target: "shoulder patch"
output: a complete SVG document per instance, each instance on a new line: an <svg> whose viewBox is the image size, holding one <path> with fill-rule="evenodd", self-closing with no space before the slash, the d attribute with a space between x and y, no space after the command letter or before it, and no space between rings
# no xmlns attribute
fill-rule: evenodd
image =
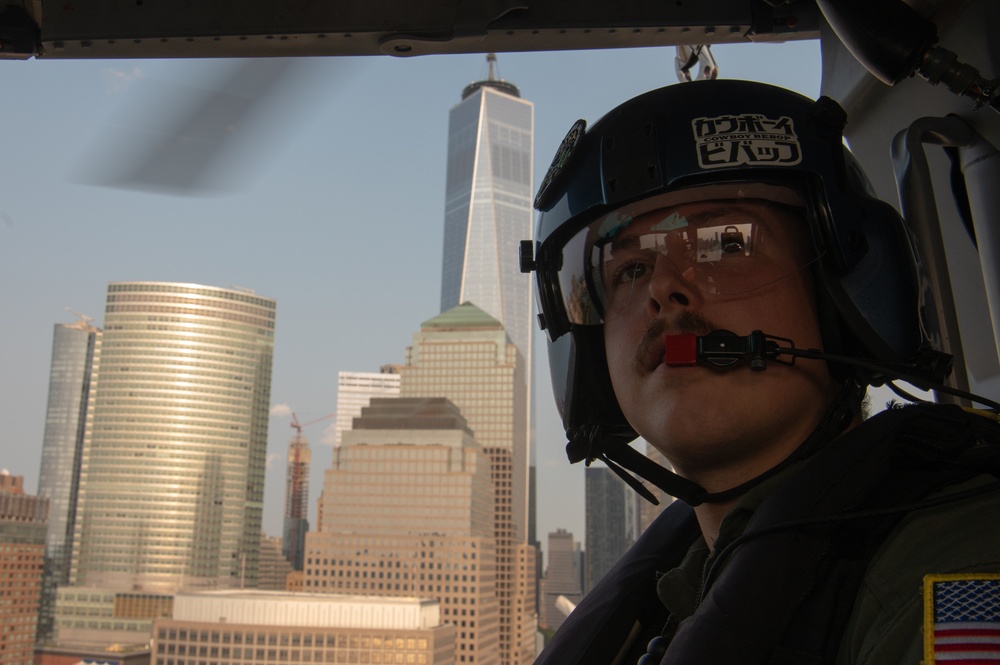
<svg viewBox="0 0 1000 665"><path fill-rule="evenodd" d="M963 573L953 574L925 575L923 582L923 597L924 619L923 633L924 651L923 665L944 664L1000 664L1000 573Z"/></svg>

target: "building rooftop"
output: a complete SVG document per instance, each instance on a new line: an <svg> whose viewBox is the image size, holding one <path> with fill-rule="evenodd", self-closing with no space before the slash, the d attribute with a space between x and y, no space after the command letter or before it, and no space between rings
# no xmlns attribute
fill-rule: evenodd
<svg viewBox="0 0 1000 665"><path fill-rule="evenodd" d="M488 73L488 79L471 83L463 89L461 100L464 100L482 88L491 88L514 97L520 97L519 89L513 84L498 78L495 73L497 58L495 53L487 53Z"/></svg>
<svg viewBox="0 0 1000 665"><path fill-rule="evenodd" d="M174 621L281 626L418 630L440 626L440 602L436 599L412 597L389 597L252 590L223 590L197 593L181 593L175 597L173 615Z"/></svg>
<svg viewBox="0 0 1000 665"><path fill-rule="evenodd" d="M454 403L442 396L432 398L373 398L369 406L362 409L362 415L353 421L353 430L463 430L471 435L472 431L465 418Z"/></svg>
<svg viewBox="0 0 1000 665"><path fill-rule="evenodd" d="M433 328L437 329L472 328L503 328L502 323L475 305L470 302L465 302L442 313L422 323L421 329Z"/></svg>
<svg viewBox="0 0 1000 665"><path fill-rule="evenodd" d="M517 86L506 81L500 80L485 80L471 83L463 89L462 100L466 99L477 91L482 88L491 88L514 97L520 97L520 93Z"/></svg>

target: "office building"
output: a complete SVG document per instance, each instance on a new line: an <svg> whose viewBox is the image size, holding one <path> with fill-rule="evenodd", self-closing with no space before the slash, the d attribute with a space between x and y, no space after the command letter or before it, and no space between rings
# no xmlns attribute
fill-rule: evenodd
<svg viewBox="0 0 1000 665"><path fill-rule="evenodd" d="M518 87L496 76L496 54L487 54L489 69L487 79L468 84L463 90L460 102L449 111L444 231L440 309L442 313L464 303L472 303L501 323L522 356L526 374L523 391L519 388L515 399L524 400L526 440L530 442L533 423L532 338L533 326L530 276L520 272L518 253L520 241L533 238L533 103L522 98ZM525 535L527 542L536 546L534 492L529 490ZM525 481L529 487L534 481L534 474L529 473ZM534 463L529 454L528 465Z"/></svg>
<svg viewBox="0 0 1000 665"><path fill-rule="evenodd" d="M80 321L72 324L56 324L54 328L48 397L39 474L38 495L49 500L49 510L45 562L37 639L43 643L52 637L55 587L69 583L70 553L75 520L80 466L94 359L99 349L101 331L90 324L92 318L81 315Z"/></svg>
<svg viewBox="0 0 1000 665"><path fill-rule="evenodd" d="M539 625L551 631L557 630L573 607L583 598L583 554L580 549L580 543L574 541L573 534L563 529L559 529L555 532L550 532L548 538L547 563L545 576L540 583L540 608Z"/></svg>
<svg viewBox="0 0 1000 665"><path fill-rule="evenodd" d="M56 616L53 646L63 649L76 650L95 650L115 648L131 651L141 651L148 644L153 621L157 618L171 616L174 597L172 593L115 590L106 588L69 586L58 588L56 598Z"/></svg>
<svg viewBox="0 0 1000 665"><path fill-rule="evenodd" d="M67 584L69 574L69 546L72 540L79 479L79 470L95 355L99 352L101 332L85 317L74 324L56 324L54 330L47 406L37 495L49 499L48 533L46 539L46 555L50 560L56 583Z"/></svg>
<svg viewBox="0 0 1000 665"><path fill-rule="evenodd" d="M333 463L325 473L319 529L306 537L305 591L344 594L430 597L440 601L441 620L455 625L455 663L498 664L499 608L497 597L497 551L493 528L493 500L489 457L471 434L465 419L454 404L443 398L375 398L354 422L354 429L344 433L342 445L333 451Z"/></svg>
<svg viewBox="0 0 1000 665"><path fill-rule="evenodd" d="M338 372L338 385L336 411L336 434L335 445L341 445L342 433L351 429L353 419L360 416L363 408L369 405L371 399L375 397L393 397L399 395L400 375L400 366L396 364L386 364L381 366L379 372L364 372L342 371Z"/></svg>
<svg viewBox="0 0 1000 665"><path fill-rule="evenodd" d="M282 539L277 537L271 537L261 533L257 590L284 591L288 590L288 577L293 569L283 552Z"/></svg>
<svg viewBox="0 0 1000 665"><path fill-rule="evenodd" d="M464 303L422 323L406 353L406 361L402 369L400 394L404 397L446 397L459 407L475 437L490 458L494 495L494 530L497 538L498 560L497 584L500 603L500 654L503 665L530 663L534 660L536 589L536 550L528 541L528 496L529 460L527 427L526 374L523 356L507 335L502 324L474 304Z"/></svg>
<svg viewBox="0 0 1000 665"><path fill-rule="evenodd" d="M39 614L47 523L48 502L46 498L23 494L23 476L12 476L7 470L0 471L0 665L32 665Z"/></svg>
<svg viewBox="0 0 1000 665"><path fill-rule="evenodd" d="M591 590L637 539L640 533L640 510L639 501L645 501L610 469L603 466L593 465L585 469L585 548L586 552L584 582L586 593Z"/></svg>
<svg viewBox="0 0 1000 665"><path fill-rule="evenodd" d="M454 661L456 627L443 621L437 601L410 597L387 598L357 595L336 596L301 593L227 591L177 595L173 618L156 620L152 648L154 665L267 665L294 663L394 663L420 665L451 665Z"/></svg>
<svg viewBox="0 0 1000 665"><path fill-rule="evenodd" d="M527 376L523 356L507 335L503 325L476 305L466 302L422 323L406 353L406 362L402 368L400 395L404 397L446 397L458 406L481 445L503 463L496 469L498 508L508 537L526 541L528 506L528 448L526 428L527 404L522 398Z"/></svg>
<svg viewBox="0 0 1000 665"><path fill-rule="evenodd" d="M247 290L174 283L124 282L109 284L99 359L92 380L92 394L82 458L78 507L73 546L71 583L76 586L137 593L172 593L185 589L254 587L256 580L261 527L276 302Z"/></svg>
<svg viewBox="0 0 1000 665"><path fill-rule="evenodd" d="M520 272L517 258L519 241L532 238L533 138L533 103L521 98L518 88L509 82L497 79L494 74L495 56L491 53L489 79L472 83L463 90L461 100L449 113L448 147L441 303L441 310L446 311L459 304L470 301L502 323L530 368L531 326L530 278Z"/></svg>

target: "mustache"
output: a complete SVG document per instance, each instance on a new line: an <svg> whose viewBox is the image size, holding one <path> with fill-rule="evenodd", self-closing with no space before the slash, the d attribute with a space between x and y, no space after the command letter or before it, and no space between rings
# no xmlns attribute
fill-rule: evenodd
<svg viewBox="0 0 1000 665"><path fill-rule="evenodd" d="M672 320L658 318L653 320L648 327L636 349L632 364L633 370L641 376L649 373L650 355L666 334L690 334L702 336L720 328L699 313L690 311L683 311Z"/></svg>

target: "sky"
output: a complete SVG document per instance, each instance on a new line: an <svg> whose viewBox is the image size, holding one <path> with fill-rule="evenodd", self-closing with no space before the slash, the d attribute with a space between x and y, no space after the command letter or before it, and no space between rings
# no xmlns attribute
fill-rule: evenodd
<svg viewBox="0 0 1000 665"><path fill-rule="evenodd" d="M37 491L54 323L74 323L79 312L102 324L107 284L113 281L167 281L243 287L278 300L263 528L270 535L281 535L285 464L292 412L304 423L336 411L337 371L376 371L383 363L400 363L420 324L439 313L448 112L468 83L487 77L484 54L400 58L370 57L309 60L298 80L247 124L252 131L222 169L225 190L193 197L93 186L93 176L119 163L138 132L153 131L167 109L213 87L233 61L179 60L0 61L0 156L0 366L0 467L25 478L26 491ZM644 91L676 83L672 48L498 55L498 73L535 104L535 185L540 182L560 141L577 118L593 121L618 104ZM584 540L583 467L566 462L564 436L551 394L543 335L535 330L538 500L538 536L544 547L547 533L563 527ZM767 81L817 97L820 85L819 42L713 46L721 77ZM313 448L309 512L313 523L324 470L331 461L332 418L304 428Z"/></svg>

